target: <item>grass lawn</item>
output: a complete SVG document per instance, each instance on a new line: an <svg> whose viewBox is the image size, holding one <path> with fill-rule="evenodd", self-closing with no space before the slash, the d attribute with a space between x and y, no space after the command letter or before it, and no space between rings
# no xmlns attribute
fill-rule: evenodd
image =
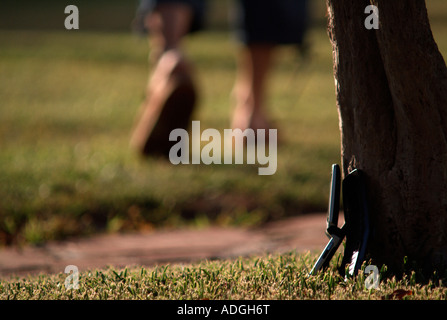
<svg viewBox="0 0 447 320"><path fill-rule="evenodd" d="M192 165L174 166L166 161L155 159L141 160L128 147L131 129L144 92L148 74L147 42L125 31L104 32L86 31L0 29L0 245L37 244L51 240L102 232L138 231L169 227L220 225L255 225L289 216L326 210L331 164L340 162L340 138L333 80L331 47L324 27L317 25L309 31L310 55L306 61L290 48L279 50L269 89L270 112L277 125L281 141L278 151L278 170L273 176L258 176L256 166L240 165ZM314 277L306 277L317 256L292 253L287 255L243 258L225 261L206 261L196 264L84 271L80 275L80 289L67 291L64 286L65 274L0 280L0 299L386 299L396 297L396 289L406 290L405 299L446 299L446 291L438 278L425 285L417 284L415 275L410 273L402 279L386 278L386 269L378 290L365 290L364 275L345 281L336 274L334 268ZM227 31L210 30L190 37L185 44L188 54L196 66L201 92L200 106L194 118L201 121L201 128L229 129L232 104L230 96L236 71L235 58L237 47ZM447 3L443 0L429 0L428 3L434 35L443 54L447 55Z"/></svg>
<svg viewBox="0 0 447 320"><path fill-rule="evenodd" d="M0 299L35 300L108 300L140 300L144 299L155 300L285 300L385 300L394 299L417 300L446 300L447 290L439 278L424 284L417 284L416 273L410 273L399 279L387 276L386 268L381 268L379 282L376 289L366 289L365 281L367 277L361 269L357 277L346 279L340 277L335 268L336 256L329 270L308 277L316 256L309 254L298 254L291 252L287 254L250 257L221 261L204 261L193 264L161 265L149 268L135 267L122 269L88 270L79 273L78 289L66 289L65 284L67 274L45 275L22 278L12 278L0 282Z"/></svg>
<svg viewBox="0 0 447 320"><path fill-rule="evenodd" d="M326 210L331 164L340 162L340 138L333 80L331 48L324 25L316 24L307 35L310 46L308 60L298 56L292 47L279 50L269 89L269 110L278 127L280 142L277 158L278 168L273 176L258 176L257 166L241 165L173 165L167 161L152 159L142 161L128 147L130 134L144 91L148 75L148 51L146 39L137 38L129 32L69 31L61 28L44 30L0 29L0 175L0 244L36 243L97 232L111 232L195 225L199 227L213 223L224 225L253 225L293 215ZM201 129L215 128L221 131L229 127L232 104L230 94L235 79L237 46L228 31L212 30L189 37L185 44L189 56L195 64L201 92L200 104L194 118L201 121ZM438 0L428 1L434 35L442 52L447 53L446 3ZM87 17L95 12L93 8L82 10ZM324 13L319 4L320 21Z"/></svg>
<svg viewBox="0 0 447 320"><path fill-rule="evenodd" d="M167 161L155 159L143 161L128 148L130 132L143 95L148 73L146 39L139 39L129 33L108 33L53 31L0 31L0 149L0 244L34 243L100 231L111 232L193 224L199 226L210 223L227 224L253 224L312 211L326 210L331 164L339 161L339 135L332 76L330 46L323 28L311 30L309 37L313 46L309 62L301 60L291 48L285 48L279 52L269 92L270 111L278 126L278 134L281 138L277 156L278 168L273 176L258 176L257 166L241 165L173 165ZM194 120L201 120L201 129L214 128L222 131L230 126L231 102L230 94L235 76L235 55L237 48L227 32L209 31L190 37L185 45L196 66L202 96Z"/></svg>

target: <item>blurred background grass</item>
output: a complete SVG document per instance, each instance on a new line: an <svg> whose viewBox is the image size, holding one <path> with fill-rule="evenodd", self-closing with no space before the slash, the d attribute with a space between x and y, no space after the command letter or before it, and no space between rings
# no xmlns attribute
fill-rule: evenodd
<svg viewBox="0 0 447 320"><path fill-rule="evenodd" d="M253 226L290 216L326 210L331 164L340 162L340 139L333 81L331 48L326 32L325 1L312 1L313 23L307 35L309 47L307 58L298 55L295 48L285 47L279 51L269 91L270 113L277 123L281 142L278 151L278 170L273 176L258 176L257 167L244 165L193 165L175 166L164 160L150 159L143 161L128 148L130 133L138 109L143 97L149 69L147 39L132 34L130 26L137 6L137 1L72 1L48 0L36 2L5 0L0 6L0 244L41 243L45 241L102 232L145 231L167 227L205 226L211 224ZM184 46L196 66L201 92L200 106L195 116L203 129L210 127L222 130L229 127L232 106L230 96L236 70L235 59L238 48L233 38L228 16L232 1L210 0L206 31L189 36ZM447 53L447 2L443 0L427 0L433 32L443 55ZM80 31L64 30L64 7L70 4L78 5L80 13Z"/></svg>

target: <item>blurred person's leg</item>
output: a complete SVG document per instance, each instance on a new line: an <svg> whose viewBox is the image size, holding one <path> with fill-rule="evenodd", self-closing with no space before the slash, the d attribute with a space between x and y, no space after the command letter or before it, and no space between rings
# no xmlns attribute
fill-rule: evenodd
<svg viewBox="0 0 447 320"><path fill-rule="evenodd" d="M270 125L265 108L266 91L269 84L267 84L272 63L275 46L268 44L256 44L244 46L239 52L238 67L234 90L235 104L235 108L233 112L232 127L244 130L248 128L257 129L269 129Z"/></svg>
<svg viewBox="0 0 447 320"><path fill-rule="evenodd" d="M273 127L268 115L266 103L268 88L268 82L276 48L281 45L299 45L303 42L303 38L307 23L307 0L239 0L236 21L238 37L242 45L239 55L238 71L234 88L234 95L236 99L232 120L232 127L244 130L248 128L257 129L268 129Z"/></svg>
<svg viewBox="0 0 447 320"><path fill-rule="evenodd" d="M174 3L170 2L166 3L158 4L151 13L146 16L144 21L145 27L149 30L150 50L153 57L153 61L156 62L163 52L170 50L181 50L181 42L184 36L188 33L191 23L193 15L192 9L189 5L182 3Z"/></svg>
<svg viewBox="0 0 447 320"><path fill-rule="evenodd" d="M169 135L171 131L177 128L187 129L196 103L196 89L194 84L192 68L182 51L181 46L182 39L190 32L197 17L192 3L197 2L193 0L187 1L159 0L149 2L147 13L144 17L144 25L149 33L151 60L154 65L147 87L146 98L143 104L131 138L131 146L138 150L142 155L155 155L168 156L172 144L169 140Z"/></svg>

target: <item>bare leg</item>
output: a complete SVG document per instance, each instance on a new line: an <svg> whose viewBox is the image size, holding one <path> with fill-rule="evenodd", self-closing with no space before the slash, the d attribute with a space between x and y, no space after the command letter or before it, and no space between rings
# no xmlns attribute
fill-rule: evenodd
<svg viewBox="0 0 447 320"><path fill-rule="evenodd" d="M266 89L269 72L271 68L274 48L274 45L252 45L243 48L238 61L238 70L234 90L234 94L236 101L236 106L233 114L232 127L244 130L248 128L257 129L269 129L269 122L265 113L265 103Z"/></svg>
<svg viewBox="0 0 447 320"><path fill-rule="evenodd" d="M181 45L181 41L188 31L192 18L192 11L190 7L186 5L175 3L170 4L169 3L158 6L154 11L146 17L145 24L150 33L150 45L152 54L154 57L153 61L157 61L163 52L173 49L180 50Z"/></svg>
<svg viewBox="0 0 447 320"><path fill-rule="evenodd" d="M131 146L138 150L142 155L161 155L167 157L172 144L169 140L169 135L172 130L178 128L187 129L196 101L196 92L192 77L192 70L181 51L181 41L188 31L193 12L189 6L180 4L165 4L160 6L146 18L145 22L150 34L151 59L155 66L149 80L145 101L142 106L138 119L131 138Z"/></svg>

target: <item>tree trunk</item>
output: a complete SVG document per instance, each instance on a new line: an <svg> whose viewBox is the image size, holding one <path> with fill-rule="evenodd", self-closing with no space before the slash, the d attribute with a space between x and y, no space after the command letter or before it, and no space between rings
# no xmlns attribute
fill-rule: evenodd
<svg viewBox="0 0 447 320"><path fill-rule="evenodd" d="M395 270L401 267L405 256L428 273L444 267L447 257L447 68L434 40L430 29L425 0L327 0L329 17L328 32L333 47L334 73L341 134L342 163L344 175L354 168L362 169L366 173L372 232L369 251L371 257L378 265L383 263ZM379 29L368 30L365 26L365 8L372 4L379 8Z"/></svg>

